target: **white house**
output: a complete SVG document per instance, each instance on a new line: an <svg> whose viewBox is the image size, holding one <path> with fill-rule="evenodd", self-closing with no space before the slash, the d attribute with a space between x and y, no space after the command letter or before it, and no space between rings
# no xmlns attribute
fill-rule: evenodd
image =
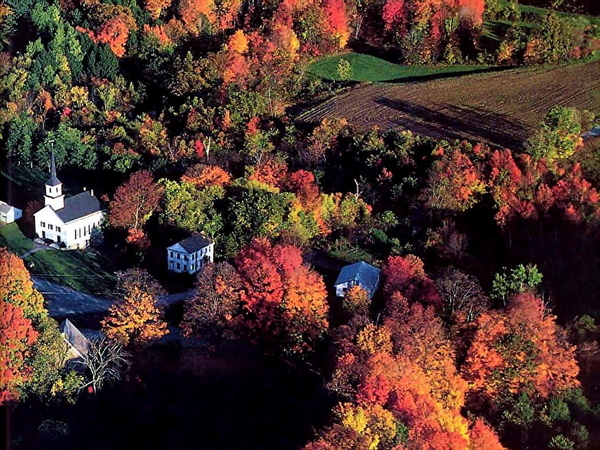
<svg viewBox="0 0 600 450"><path fill-rule="evenodd" d="M369 298L372 298L379 285L380 277L380 270L377 268L363 261L344 266L341 271L335 283L336 297L345 297L347 290L354 286L359 286L367 292Z"/></svg>
<svg viewBox="0 0 600 450"><path fill-rule="evenodd" d="M50 178L45 185L45 206L34 214L36 235L41 238L51 240L59 244L63 244L68 248L83 248L88 247L93 228L100 226L103 216L98 199L93 195L93 191L85 191L74 196L65 198L62 192L62 183L57 179L54 154L51 158Z"/></svg>
<svg viewBox="0 0 600 450"><path fill-rule="evenodd" d="M11 223L18 219L22 217L22 210L6 203L7 202L0 201L0 223Z"/></svg>
<svg viewBox="0 0 600 450"><path fill-rule="evenodd" d="M214 259L214 243L204 235L200 234L196 234L181 241L167 248L168 270L180 273L186 273L193 274L201 270L204 265L208 263L212 263Z"/></svg>

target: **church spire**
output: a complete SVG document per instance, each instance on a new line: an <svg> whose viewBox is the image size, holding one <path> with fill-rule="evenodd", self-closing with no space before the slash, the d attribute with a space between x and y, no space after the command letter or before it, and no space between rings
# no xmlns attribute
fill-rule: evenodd
<svg viewBox="0 0 600 450"><path fill-rule="evenodd" d="M53 151L51 155L50 170L50 178L47 182L46 185L51 186L56 186L62 183L58 180L56 173L56 167L54 153Z"/></svg>

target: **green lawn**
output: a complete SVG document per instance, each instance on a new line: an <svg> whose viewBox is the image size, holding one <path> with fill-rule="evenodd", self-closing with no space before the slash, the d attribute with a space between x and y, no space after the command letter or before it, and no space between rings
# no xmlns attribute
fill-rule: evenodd
<svg viewBox="0 0 600 450"><path fill-rule="evenodd" d="M22 234L16 223L11 223L0 228L0 246L7 248L10 251L20 256L25 253L33 247L33 242Z"/></svg>
<svg viewBox="0 0 600 450"><path fill-rule="evenodd" d="M488 68L489 66L478 65L456 66L406 66L395 64L373 56L359 53L347 53L326 57L312 63L308 68L308 73L321 78L329 80L340 81L337 69L340 59L344 59L348 61L352 68L352 74L351 81L367 81L371 82L396 81L400 81L412 78L443 74L447 75L477 71Z"/></svg>
<svg viewBox="0 0 600 450"><path fill-rule="evenodd" d="M109 260L94 250L61 250L49 249L36 252L27 257L26 262L34 264L30 268L31 273L42 275L50 281L72 287L75 290L97 295L106 295L112 290L115 281L112 266Z"/></svg>

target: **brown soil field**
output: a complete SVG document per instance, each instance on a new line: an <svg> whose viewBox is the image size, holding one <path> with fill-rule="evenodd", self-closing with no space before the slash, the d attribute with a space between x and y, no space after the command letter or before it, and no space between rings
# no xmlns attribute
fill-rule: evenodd
<svg viewBox="0 0 600 450"><path fill-rule="evenodd" d="M502 147L519 148L553 105L560 105L600 113L600 60L590 63L549 68L543 67L510 70L469 75L459 77L406 83L390 83L362 84L334 97L299 115L297 120L301 122L319 122L324 118L345 118L352 125L364 130L377 126L381 129L399 128L436 138L451 139L465 139L483 142Z"/></svg>

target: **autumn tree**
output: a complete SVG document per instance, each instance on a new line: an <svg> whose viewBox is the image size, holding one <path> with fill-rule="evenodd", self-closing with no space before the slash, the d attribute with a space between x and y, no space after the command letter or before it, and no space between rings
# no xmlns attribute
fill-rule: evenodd
<svg viewBox="0 0 600 450"><path fill-rule="evenodd" d="M209 336L218 335L232 326L234 320L240 311L241 301L242 280L234 268L229 263L217 263L205 267L200 274L196 283L196 296L185 304L182 328L186 336Z"/></svg>
<svg viewBox="0 0 600 450"><path fill-rule="evenodd" d="M398 291L411 302L419 301L425 304L440 305L440 296L432 280L425 274L424 265L421 259L414 255L409 255L403 256L393 256L388 259L384 267L382 272L384 279L383 290L388 297Z"/></svg>
<svg viewBox="0 0 600 450"><path fill-rule="evenodd" d="M231 175L221 167L216 165L206 165L198 164L188 168L183 176L182 175L181 181L190 183L194 185L198 188L201 188L209 186L226 186L230 184L231 180Z"/></svg>
<svg viewBox="0 0 600 450"><path fill-rule="evenodd" d="M476 317L490 308L490 301L484 293L477 279L473 276L462 272L453 267L449 267L444 269L436 279L435 284L440 294L444 307L445 313L449 318L459 312L463 315L465 322L472 322Z"/></svg>
<svg viewBox="0 0 600 450"><path fill-rule="evenodd" d="M530 293L521 293L512 299L506 311L491 311L481 314L475 321L476 331L470 344L466 362L462 369L464 375L473 387L473 394L476 398L490 401L505 394L524 394L537 395L545 398L554 393L578 386L579 382L576 378L579 370L574 353L575 349L568 342L564 331L555 322L555 317L548 312L541 299Z"/></svg>
<svg viewBox="0 0 600 450"><path fill-rule="evenodd" d="M33 283L22 259L11 253L6 248L0 248L0 299L21 309L24 316L29 319L38 320L42 317L47 314L43 304L44 300L40 293L34 288Z"/></svg>
<svg viewBox="0 0 600 450"><path fill-rule="evenodd" d="M484 193L485 185L479 172L468 157L458 149L452 149L448 151L441 149L444 153L440 160L435 161L429 175L428 186L424 193L425 204L429 207L435 209L457 212L463 212L476 204L479 195Z"/></svg>
<svg viewBox="0 0 600 450"><path fill-rule="evenodd" d="M292 246L280 245L272 246L266 239L254 240L251 245L240 252L236 259L236 265L243 282L241 326L248 332L253 339L261 341L270 346L278 347L287 353L302 353L312 349L325 333L328 326L327 316L328 310L325 286L322 277L304 265L300 250Z"/></svg>
<svg viewBox="0 0 600 450"><path fill-rule="evenodd" d="M539 130L535 132L528 143L528 152L535 158L546 158L550 160L566 158L572 155L583 143L581 136L581 126L579 113L575 109L558 106L554 106L543 119Z"/></svg>
<svg viewBox="0 0 600 450"><path fill-rule="evenodd" d="M142 170L132 174L128 180L117 188L113 201L110 204L109 223L114 227L122 228L128 230L141 230L146 222L157 208L161 197L161 191L154 181L152 173L146 170Z"/></svg>
<svg viewBox="0 0 600 450"><path fill-rule="evenodd" d="M145 9L150 13L151 18L155 20L159 18L162 12L171 5L172 0L144 0L144 5Z"/></svg>
<svg viewBox="0 0 600 450"><path fill-rule="evenodd" d="M145 346L160 338L168 333L167 325L162 318L162 313L157 303L158 296L162 293L162 288L147 272L141 269L131 269L117 274L117 283L115 295L116 299L114 304L109 308L108 315L102 320L102 327L108 337L116 340L127 346Z"/></svg>
<svg viewBox="0 0 600 450"><path fill-rule="evenodd" d="M31 377L31 369L28 365L28 360L31 355L31 347L39 334L32 327L31 320L24 317L22 308L0 299L0 405L19 397L19 391Z"/></svg>

